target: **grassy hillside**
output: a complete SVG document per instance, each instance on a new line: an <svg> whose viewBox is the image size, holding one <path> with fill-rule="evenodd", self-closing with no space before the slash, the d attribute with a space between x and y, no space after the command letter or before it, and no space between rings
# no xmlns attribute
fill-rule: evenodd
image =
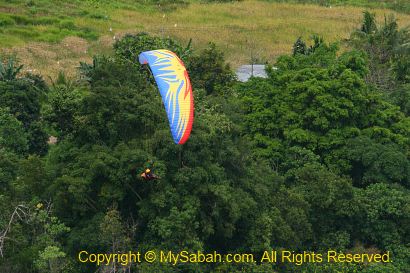
<svg viewBox="0 0 410 273"><path fill-rule="evenodd" d="M297 3L301 3L316 4L324 6L347 6L345 5L372 8L387 8L406 13L410 13L410 1L406 0L265 0L271 2L278 2Z"/></svg>
<svg viewBox="0 0 410 273"><path fill-rule="evenodd" d="M309 4L301 5L253 0L229 3L204 3L193 1L188 4L175 4L171 6L155 5L148 1L86 1L14 0L16 1L0 1L0 46L4 52L16 52L27 70L37 67L40 73L54 76L60 69L72 74L79 61L89 60L92 55L109 51L113 41L128 32L144 31L159 35L173 37L183 42L188 42L191 37L196 47L202 47L212 40L225 51L227 59L235 66L250 62L251 56L262 62L274 60L277 55L289 52L292 44L298 36L307 37L313 33L321 34L328 41L340 40L348 37L352 30L360 24L363 8L359 7L329 7ZM396 14L401 25L410 25L410 14ZM394 12L386 9L374 9L379 18Z"/></svg>

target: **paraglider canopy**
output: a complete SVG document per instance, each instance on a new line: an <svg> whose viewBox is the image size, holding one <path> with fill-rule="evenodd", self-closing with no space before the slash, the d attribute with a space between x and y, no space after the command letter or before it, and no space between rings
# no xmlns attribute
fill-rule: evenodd
<svg viewBox="0 0 410 273"><path fill-rule="evenodd" d="M194 116L194 106L192 89L187 71L183 63L176 54L168 50L154 50L143 52L139 55L139 62L142 64L148 64L151 70L156 82L162 98L167 114L173 138L176 144L184 144L188 139L191 132Z"/></svg>

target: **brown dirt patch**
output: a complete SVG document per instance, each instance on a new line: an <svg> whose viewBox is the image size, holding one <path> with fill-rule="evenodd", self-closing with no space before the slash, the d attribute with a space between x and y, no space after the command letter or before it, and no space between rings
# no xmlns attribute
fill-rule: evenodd
<svg viewBox="0 0 410 273"><path fill-rule="evenodd" d="M42 75L46 81L50 81L50 78L53 79L57 76L60 71L64 72L67 76L71 77L75 76L80 62L91 62L91 57L88 50L90 45L86 40L76 37L68 37L59 43L52 44L40 42L32 42L22 46L14 47L10 49L2 49L7 54L16 54L20 63L24 65L23 72L29 72Z"/></svg>

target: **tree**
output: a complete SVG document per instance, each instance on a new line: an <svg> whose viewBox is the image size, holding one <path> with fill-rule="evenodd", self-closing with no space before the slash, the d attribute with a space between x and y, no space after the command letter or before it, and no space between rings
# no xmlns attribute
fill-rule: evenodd
<svg viewBox="0 0 410 273"><path fill-rule="evenodd" d="M117 41L114 45L114 50L116 55L125 60L131 64L139 65L138 55L142 52L157 49L167 49L172 51L176 53L186 64L190 62L190 58L192 53L191 46L191 41L187 44L186 48L182 46L174 40L169 38L164 39L159 37L149 35L148 33L141 32L135 35L130 34L126 34L123 38Z"/></svg>
<svg viewBox="0 0 410 273"><path fill-rule="evenodd" d="M374 85L379 89L392 92L398 84L407 82L407 77L410 65L408 50L409 32L406 28L399 30L397 20L392 16L385 18L384 24L380 26L376 26L375 15L365 11L361 29L353 33L350 40L352 45L356 48L364 51L368 55L370 72L366 78L367 82Z"/></svg>
<svg viewBox="0 0 410 273"><path fill-rule="evenodd" d="M23 67L23 65L17 65L16 61L14 57L9 57L6 61L4 60L0 60L0 81L11 81L16 80L17 77Z"/></svg>
<svg viewBox="0 0 410 273"><path fill-rule="evenodd" d="M359 211L355 218L359 221L357 227L363 233L357 233L362 235L361 240L367 245L375 244L379 246L383 249L391 249L396 245L409 241L405 239L409 232L408 228L405 228L410 216L407 208L409 204L410 200L409 192L405 190L401 187L396 185L389 185L381 183L377 183L369 186L365 189L357 189L355 194L357 197L356 201L359 207Z"/></svg>
<svg viewBox="0 0 410 273"><path fill-rule="evenodd" d="M210 43L208 47L202 51L199 55L194 55L188 67L188 71L190 75L192 83L195 88L201 88L205 89L208 95L218 91L225 92L233 82L235 78L231 70L229 65L225 63L223 53L217 49L215 44Z"/></svg>
<svg viewBox="0 0 410 273"><path fill-rule="evenodd" d="M140 69L132 64L125 62L120 58L96 57L94 60L94 65L83 71L87 75L91 87L90 92L82 101L77 116L74 130L75 136L79 142L84 143L92 141L109 145L115 145L121 141L128 141L134 138L144 138L144 136L151 135L156 128L162 128L166 123L166 116L161 104L161 97L154 83L150 83L146 78L149 74L144 74Z"/></svg>
<svg viewBox="0 0 410 273"><path fill-rule="evenodd" d="M352 139L346 145L344 153L349 159L351 163L350 175L357 186L360 187L373 183L399 183L403 185L409 185L410 179L410 162L407 156L398 145L393 143L385 144L378 143L368 137L363 136Z"/></svg>
<svg viewBox="0 0 410 273"><path fill-rule="evenodd" d="M377 27L375 18L375 14L368 11L364 11L363 14L363 22L362 24L361 31L367 34L371 34L376 32L377 31Z"/></svg>
<svg viewBox="0 0 410 273"><path fill-rule="evenodd" d="M40 118L41 102L43 99L44 95L47 91L44 82L40 77L32 75L27 75L24 77L17 77L20 69L14 69L14 61L9 61L9 68L5 73L9 76L0 77L0 108L8 108L11 114L14 115L17 120L21 122L28 138L28 152L43 155L47 152L47 141L48 137L44 130L44 126ZM12 72L8 71L13 70Z"/></svg>
<svg viewBox="0 0 410 273"><path fill-rule="evenodd" d="M129 235L129 232L133 233L136 231L134 230L127 231L127 229L122 221L120 212L114 207L107 211L102 222L100 223L101 240L106 246L109 253L124 253L128 251L131 247L132 239ZM120 272L120 270L116 268L120 267L120 262L116 261L106 266L107 270L106 272ZM122 265L122 269L124 273L126 268L131 268L131 264L128 265Z"/></svg>
<svg viewBox="0 0 410 273"><path fill-rule="evenodd" d="M71 230L66 226L56 217L50 215L50 206L45 207L40 203L37 207L37 211L32 216L32 220L39 228L36 238L36 242L37 246L33 246L39 249L38 255L34 261L36 268L41 272L60 273L69 271L69 259L66 259L67 254L61 249L61 245L58 238Z"/></svg>
<svg viewBox="0 0 410 273"><path fill-rule="evenodd" d="M24 129L22 122L16 119L10 112L8 108L0 108L0 149L8 150L17 154L22 155L26 154L28 150L28 138L27 134Z"/></svg>
<svg viewBox="0 0 410 273"><path fill-rule="evenodd" d="M293 47L293 55L295 56L297 54L306 54L307 52L307 48L306 43L301 39L303 38L299 37L298 38L294 44Z"/></svg>
<svg viewBox="0 0 410 273"><path fill-rule="evenodd" d="M58 137L61 140L72 134L76 124L74 123L78 122L78 110L81 104L81 100L85 97L85 90L82 90L81 87L76 85L76 83L69 79L62 73L60 73L50 89L48 96L48 107L44 112L45 118L59 134Z"/></svg>

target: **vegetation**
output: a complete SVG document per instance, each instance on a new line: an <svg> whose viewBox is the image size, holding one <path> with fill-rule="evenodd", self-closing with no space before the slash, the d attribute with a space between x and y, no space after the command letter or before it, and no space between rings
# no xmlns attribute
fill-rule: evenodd
<svg viewBox="0 0 410 273"><path fill-rule="evenodd" d="M294 43L292 55L279 56L274 69L268 66L268 79L254 78L244 84L236 82L220 48L213 44L201 49L144 33L126 35L115 43L113 53L108 56L95 55L92 62L80 64L80 77L71 79L61 74L48 85L38 75L22 73L22 68L12 57L2 60L0 68L0 201L0 271L25 273L90 272L265 272L372 273L385 272L406 273L410 267L410 210L410 108L408 32L391 19L380 26L372 13L365 13L362 25L350 37L351 50L341 51L336 43L330 43L315 35L310 47L301 37ZM76 258L81 249L99 253L116 253L149 249L161 250L262 254L265 249L324 252L330 249L355 253L392 252L392 263L314 263L182 264L128 264L114 263L98 267L91 263L80 263ZM188 67L194 88L196 113L192 135L184 146L175 145L171 138L165 113L153 79L148 72L137 64L135 52L164 46L178 53ZM162 179L149 182L140 181L139 174L147 167L152 168ZM57 144L46 144L50 134L58 138ZM375 80L374 73L381 74L388 84Z"/></svg>
<svg viewBox="0 0 410 273"><path fill-rule="evenodd" d="M344 6L349 5L353 6L372 7L381 7L388 8L402 12L410 13L410 5L408 1L404 0L380 0L376 1L368 0L264 0L271 2L280 2L303 3L317 4L328 7L335 6Z"/></svg>
<svg viewBox="0 0 410 273"><path fill-rule="evenodd" d="M95 54L110 54L113 43L126 33L136 33L142 31L162 37L171 37L180 43L186 45L192 37L192 45L199 49L206 49L209 41L213 41L224 53L228 62L234 67L253 61L263 63L272 62L279 56L287 53L295 38L301 36L306 38L315 33L323 37L330 42L340 41L348 38L352 30L359 24L363 8L355 6L329 7L309 4L301 5L252 0L246 1L211 2L205 1L170 1L138 1L127 0L111 1L59 1L58 5L49 0L16 0L12 1L0 1L0 47L10 53L16 52L26 71L39 73L43 75L47 81L49 76L55 78L61 69L74 78L76 72L75 68L80 61L90 62ZM396 15L398 24L402 27L410 24L410 15L401 13L402 9ZM390 14L393 10L381 9L379 1L374 10L381 23L385 14Z"/></svg>

